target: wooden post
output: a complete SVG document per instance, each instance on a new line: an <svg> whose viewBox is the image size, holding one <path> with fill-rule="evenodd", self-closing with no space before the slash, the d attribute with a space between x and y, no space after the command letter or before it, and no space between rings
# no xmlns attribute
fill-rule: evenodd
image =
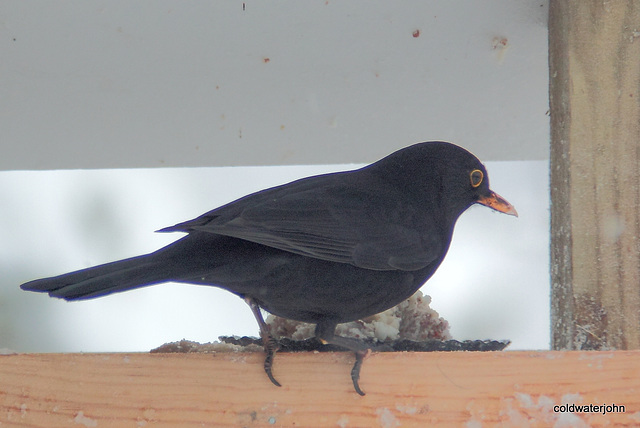
<svg viewBox="0 0 640 428"><path fill-rule="evenodd" d="M552 0L550 6L549 37L551 129L551 215L552 349L639 349L640 342L640 0L617 1Z"/></svg>

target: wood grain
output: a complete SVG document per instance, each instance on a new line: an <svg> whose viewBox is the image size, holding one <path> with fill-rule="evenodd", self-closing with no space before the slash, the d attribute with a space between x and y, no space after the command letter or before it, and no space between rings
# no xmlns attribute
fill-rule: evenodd
<svg viewBox="0 0 640 428"><path fill-rule="evenodd" d="M442 425L447 426L552 426L556 423L566 426L637 426L640 422L640 351L592 352L581 351L551 352L374 353L364 362L361 385L368 395L361 397L353 391L349 376L353 359L350 353L302 353L278 354L273 372L283 385L280 389L269 382L262 369L263 354L258 353L220 354L27 354L0 356L0 426L45 427L81 426L94 427L297 426L382 427ZM625 405L625 413L554 413L553 405L570 404Z"/></svg>
<svg viewBox="0 0 640 428"><path fill-rule="evenodd" d="M640 2L636 0L608 2L603 1L554 0L550 3L549 40L551 134L551 210L552 348L560 349L640 349L640 26Z"/></svg>

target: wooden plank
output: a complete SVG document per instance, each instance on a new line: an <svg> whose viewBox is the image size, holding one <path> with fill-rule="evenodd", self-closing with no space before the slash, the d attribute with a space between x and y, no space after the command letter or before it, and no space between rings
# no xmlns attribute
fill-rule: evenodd
<svg viewBox="0 0 640 428"><path fill-rule="evenodd" d="M549 40L551 128L551 209L552 349L640 349L640 166L640 2L636 0L607 2L596 1L556 0L550 3Z"/></svg>
<svg viewBox="0 0 640 428"><path fill-rule="evenodd" d="M0 426L46 427L79 426L95 427L298 426L381 427L447 425L474 427L502 424L506 426L637 426L640 422L640 351L592 352L579 351L553 352L533 352L373 353L363 365L361 385L368 395L361 397L353 391L349 376L353 360L350 353L284 353L277 356L274 373L283 385L280 389L271 384L262 371L263 354L259 353L220 354L27 354L0 356ZM554 406L564 404L625 406L624 412L564 413L554 412Z"/></svg>

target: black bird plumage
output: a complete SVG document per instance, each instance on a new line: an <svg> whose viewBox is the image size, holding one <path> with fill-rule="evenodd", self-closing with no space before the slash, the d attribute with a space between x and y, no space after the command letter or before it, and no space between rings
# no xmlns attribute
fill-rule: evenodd
<svg viewBox="0 0 640 428"><path fill-rule="evenodd" d="M282 317L316 324L316 336L323 342L336 344L356 352L356 364L352 372L354 387L363 395L358 385L359 369L368 348L360 342L334 335L335 325L373 315L396 305L409 297L431 277L446 255L457 218L473 204L480 203L507 214L518 215L513 207L490 189L486 170L479 160L465 149L444 141L414 144L361 169L310 177L248 195L189 221L165 228L160 232L187 232L186 236L152 253L23 284L21 289L42 292L68 300L90 299L149 285L172 281L222 287L247 300L257 318L267 353L265 369L271 380L278 385L271 372L271 365L277 345L262 320L259 308Z"/></svg>

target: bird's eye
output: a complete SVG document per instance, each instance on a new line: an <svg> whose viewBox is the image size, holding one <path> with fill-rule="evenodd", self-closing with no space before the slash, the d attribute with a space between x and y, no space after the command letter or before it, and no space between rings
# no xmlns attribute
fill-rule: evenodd
<svg viewBox="0 0 640 428"><path fill-rule="evenodd" d="M474 170L470 172L470 181L473 188L475 188L479 187L483 180L484 176L483 172L482 171L478 169L474 169Z"/></svg>

